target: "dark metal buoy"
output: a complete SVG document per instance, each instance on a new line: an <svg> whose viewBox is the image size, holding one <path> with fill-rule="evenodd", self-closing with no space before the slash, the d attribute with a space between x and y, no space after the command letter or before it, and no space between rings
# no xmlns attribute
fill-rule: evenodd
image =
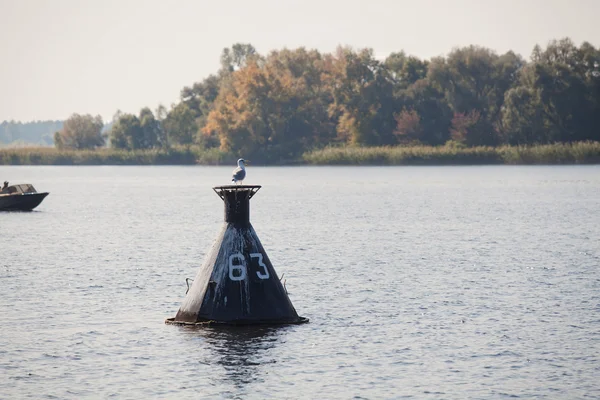
<svg viewBox="0 0 600 400"><path fill-rule="evenodd" d="M196 276L175 318L169 318L166 322L171 324L198 325L215 323L239 325L256 324L295 324L308 322L308 319L298 316L259 239L250 222L249 213L249 201L261 187L256 185L229 185L212 188L224 202L225 214L225 222L216 242Z"/></svg>

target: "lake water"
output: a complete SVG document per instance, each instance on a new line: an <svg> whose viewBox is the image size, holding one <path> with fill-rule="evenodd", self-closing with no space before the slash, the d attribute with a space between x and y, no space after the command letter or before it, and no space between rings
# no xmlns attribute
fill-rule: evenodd
<svg viewBox="0 0 600 400"><path fill-rule="evenodd" d="M185 278L193 278L223 223L223 205L211 186L226 184L232 167L26 167L0 166L0 182L29 183L50 194L33 213L0 213L0 399L166 398L173 399L223 398L358 399L480 399L525 398L571 399L600 398L600 166L372 167L249 167L245 183L264 185L251 202L251 220L299 315L310 318L310 324L260 329L192 329L163 324L165 319L175 315L187 290Z"/></svg>

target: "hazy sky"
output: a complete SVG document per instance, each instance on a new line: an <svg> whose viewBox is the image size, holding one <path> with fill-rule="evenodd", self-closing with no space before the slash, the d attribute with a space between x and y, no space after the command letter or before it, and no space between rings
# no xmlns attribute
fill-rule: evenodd
<svg viewBox="0 0 600 400"><path fill-rule="evenodd" d="M528 58L535 43L545 46L549 40L569 36L579 45L585 40L600 47L600 0L263 0L0 0L0 121L13 119L24 121L68 118L73 112L100 115L108 122L117 110L136 113L145 105L153 109L160 103L167 105L177 101L181 89L218 71L221 50L237 42L252 43L262 55L274 49L304 47L330 52L340 45L373 48L377 56L383 58L391 52L402 50L422 58L445 55L454 47L476 44L502 52L512 50Z"/></svg>

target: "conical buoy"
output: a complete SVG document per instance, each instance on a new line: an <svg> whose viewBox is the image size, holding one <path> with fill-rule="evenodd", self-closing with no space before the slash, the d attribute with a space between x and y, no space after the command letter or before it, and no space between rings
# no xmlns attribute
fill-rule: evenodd
<svg viewBox="0 0 600 400"><path fill-rule="evenodd" d="M192 325L216 323L237 325L258 324L295 324L308 322L308 319L298 316L259 239L249 220L249 201L261 187L257 185L229 185L212 188L224 202L225 214L225 221L214 245L197 274L175 317L167 319L166 323Z"/></svg>

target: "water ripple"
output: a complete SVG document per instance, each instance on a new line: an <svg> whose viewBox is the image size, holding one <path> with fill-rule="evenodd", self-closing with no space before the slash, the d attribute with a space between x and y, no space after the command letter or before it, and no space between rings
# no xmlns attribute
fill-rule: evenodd
<svg viewBox="0 0 600 400"><path fill-rule="evenodd" d="M277 328L193 329L164 325L163 320L175 314L186 292L185 278L194 276L221 225L222 203L210 189L228 175L230 167L0 167L2 175L18 177L52 193L35 213L1 213L0 301L0 398L166 398L189 399L290 398L393 399L600 398L600 342L599 251L600 167L594 166L569 167L253 168L248 178L265 186L252 202L252 222L299 313L312 319L310 324Z"/></svg>

